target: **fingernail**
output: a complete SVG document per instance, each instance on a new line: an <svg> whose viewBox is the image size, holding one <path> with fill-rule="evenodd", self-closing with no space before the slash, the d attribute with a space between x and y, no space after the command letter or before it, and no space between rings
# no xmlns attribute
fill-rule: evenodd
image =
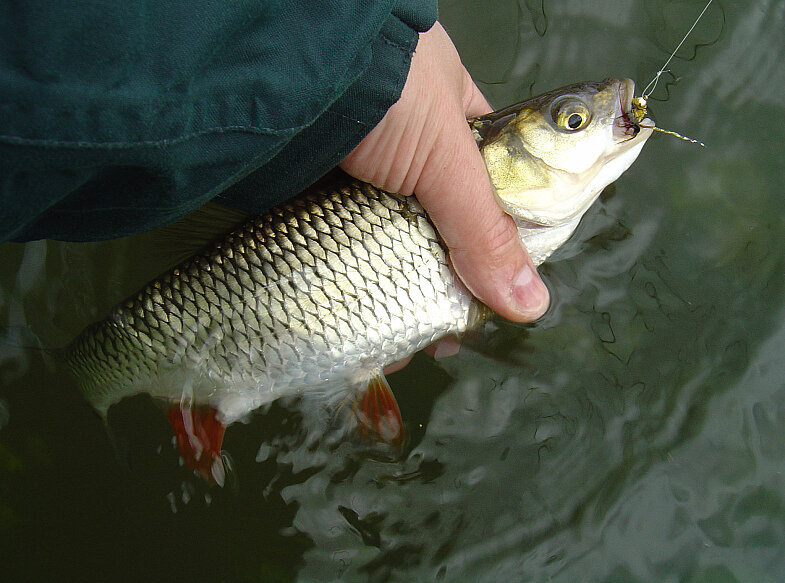
<svg viewBox="0 0 785 583"><path fill-rule="evenodd" d="M533 266L527 263L518 274L513 282L512 291L512 296L516 304L517 310L525 317L530 320L534 320L542 316L548 308L549 302L549 292L537 273Z"/></svg>

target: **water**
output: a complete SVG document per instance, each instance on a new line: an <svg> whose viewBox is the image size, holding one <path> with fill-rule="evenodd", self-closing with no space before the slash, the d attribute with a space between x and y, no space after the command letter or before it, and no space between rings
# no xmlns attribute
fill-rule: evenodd
<svg viewBox="0 0 785 583"><path fill-rule="evenodd" d="M113 417L120 463L100 421L40 352L0 346L0 578L4 581L416 581L769 582L785 580L785 369L784 168L785 1L715 2L664 75L649 104L660 125L706 142L707 149L655 134L634 165L588 214L575 238L541 269L554 297L550 313L533 327L496 322L497 329L474 341L476 348L436 363L422 356L391 378L412 440L404 460L391 464L361 457L348 446L320 447L294 404L277 404L248 423L231 426L225 441L238 477L234 488L209 489L179 466L164 415L142 397L123 403ZM644 87L689 27L704 1L455 1L442 3L442 18L468 66L497 107L576 80L630 75ZM160 270L155 260L140 264L140 241L80 247L41 243L0 247L0 306L13 334L27 327L52 346L63 343Z"/></svg>

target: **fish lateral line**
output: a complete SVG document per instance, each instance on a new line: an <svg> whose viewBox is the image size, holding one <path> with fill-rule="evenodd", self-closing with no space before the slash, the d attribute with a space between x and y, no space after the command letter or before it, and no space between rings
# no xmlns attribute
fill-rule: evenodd
<svg viewBox="0 0 785 583"><path fill-rule="evenodd" d="M689 29L672 52L662 67L657 71L652 79L644 89L641 95L633 98L632 103L632 114L637 124L640 124L646 116L648 108L648 98L655 89L660 78L664 73L669 71L667 68L673 58L695 28L714 0L708 0L708 1ZM642 126L701 146L706 147L705 143L683 135L677 132L653 126Z"/></svg>

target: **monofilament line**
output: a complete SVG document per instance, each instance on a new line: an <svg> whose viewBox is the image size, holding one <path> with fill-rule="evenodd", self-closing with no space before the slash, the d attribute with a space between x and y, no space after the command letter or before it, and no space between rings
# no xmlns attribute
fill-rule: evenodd
<svg viewBox="0 0 785 583"><path fill-rule="evenodd" d="M671 54L661 69L657 72L652 80L643 91L642 96L645 101L649 96L656 88L657 83L661 75L666 71L669 64L688 37L697 25L713 1L714 0L709 0L708 2L691 27Z"/></svg>

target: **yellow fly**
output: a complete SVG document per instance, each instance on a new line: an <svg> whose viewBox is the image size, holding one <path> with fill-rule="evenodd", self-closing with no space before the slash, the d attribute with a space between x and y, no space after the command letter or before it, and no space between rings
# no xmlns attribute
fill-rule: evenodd
<svg viewBox="0 0 785 583"><path fill-rule="evenodd" d="M643 91L641 96L634 97L632 101L632 114L636 123L640 123L645 117L647 113L647 104L648 98L654 90L661 75L667 71L667 67L675 55L692 32L711 4L714 0L709 0L691 27L671 54L661 69L657 72L652 80ZM706 147L704 143L699 141L682 135L676 132L662 129L654 126L652 129L659 132L674 136L686 141Z"/></svg>

